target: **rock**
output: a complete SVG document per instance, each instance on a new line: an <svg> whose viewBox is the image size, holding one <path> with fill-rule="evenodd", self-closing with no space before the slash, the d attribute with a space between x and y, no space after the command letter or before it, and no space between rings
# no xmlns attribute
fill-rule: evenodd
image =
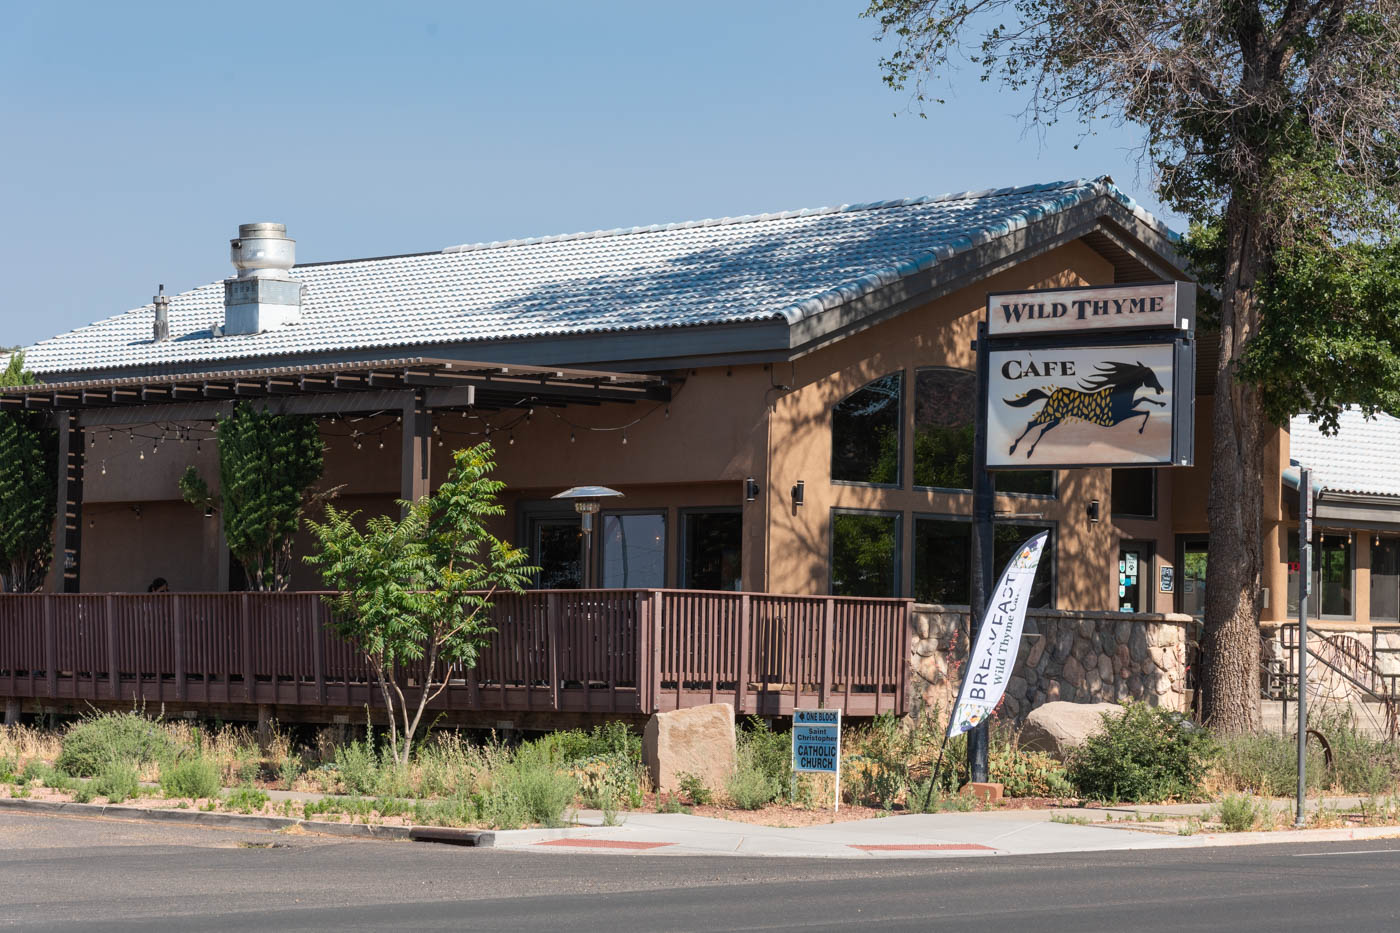
<svg viewBox="0 0 1400 933"><path fill-rule="evenodd" d="M1069 657L1074 643L1074 636L1072 631L1067 628L1062 631L1057 640L1055 648L1055 660L1063 660Z"/></svg>
<svg viewBox="0 0 1400 933"><path fill-rule="evenodd" d="M1060 689L1058 681L1051 681L1047 686L1045 690L1045 700L1052 702L1060 701Z"/></svg>
<svg viewBox="0 0 1400 933"><path fill-rule="evenodd" d="M1085 685L1090 696L1097 696L1104 682L1096 669L1090 670L1086 676Z"/></svg>
<svg viewBox="0 0 1400 933"><path fill-rule="evenodd" d="M1019 744L1022 749L1042 751L1062 761L1070 749L1076 747L1101 728L1103 714L1118 715L1123 711L1116 703L1090 703L1050 702L1031 711L1020 733Z"/></svg>
<svg viewBox="0 0 1400 933"><path fill-rule="evenodd" d="M927 613L919 612L916 611L914 618L915 622L915 631L919 639L927 639L929 636L929 618Z"/></svg>
<svg viewBox="0 0 1400 933"><path fill-rule="evenodd" d="M1084 671L1081 665L1073 656L1065 660L1062 671L1063 679L1071 684L1079 684L1082 680Z"/></svg>
<svg viewBox="0 0 1400 933"><path fill-rule="evenodd" d="M1115 641L1121 644L1125 644L1131 635L1132 625L1129 621L1126 620L1116 623L1115 630Z"/></svg>
<svg viewBox="0 0 1400 933"><path fill-rule="evenodd" d="M1132 663L1130 653L1126 641L1118 645L1115 652L1119 667L1128 667Z"/></svg>
<svg viewBox="0 0 1400 933"><path fill-rule="evenodd" d="M1105 655L1100 657L1097 667L1098 674L1103 682L1111 682L1113 674L1113 666L1112 662L1108 656Z"/></svg>
<svg viewBox="0 0 1400 933"><path fill-rule="evenodd" d="M1143 626L1136 626L1129 642L1130 654L1134 661L1140 662L1146 658L1148 653L1148 647L1146 635Z"/></svg>
<svg viewBox="0 0 1400 933"><path fill-rule="evenodd" d="M1035 668L1045 651L1047 639L1043 637L1033 640L1026 658L1025 664L1027 668Z"/></svg>
<svg viewBox="0 0 1400 933"><path fill-rule="evenodd" d="M1078 634L1083 638L1087 640L1094 636L1095 628L1095 621L1092 619L1080 619L1075 624Z"/></svg>
<svg viewBox="0 0 1400 933"><path fill-rule="evenodd" d="M679 790L680 774L692 774L698 776L711 791L722 792L736 767L736 744L733 706L724 702L652 715L645 726L643 738L643 758L654 786L659 791Z"/></svg>
<svg viewBox="0 0 1400 933"><path fill-rule="evenodd" d="M1146 632L1145 634L1149 644L1154 647L1159 647L1178 643L1183 640L1183 628L1180 624L1164 623L1152 623L1145 626Z"/></svg>
<svg viewBox="0 0 1400 933"><path fill-rule="evenodd" d="M1086 672L1097 669L1098 668L1100 655L1091 651L1086 654L1077 656L1078 661Z"/></svg>
<svg viewBox="0 0 1400 933"><path fill-rule="evenodd" d="M1018 676L1013 676L1008 679L1006 689L1006 695L1009 699L1022 700L1027 696L1028 686L1027 681Z"/></svg>

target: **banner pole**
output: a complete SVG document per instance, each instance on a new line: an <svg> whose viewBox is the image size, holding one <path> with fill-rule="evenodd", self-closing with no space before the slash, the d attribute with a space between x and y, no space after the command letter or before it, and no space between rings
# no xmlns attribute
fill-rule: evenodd
<svg viewBox="0 0 1400 933"><path fill-rule="evenodd" d="M935 783L941 770L941 765L949 738L948 730L945 729L943 741L940 746L939 752L935 766L930 775L929 784L924 801L923 810L927 812L931 802L932 794Z"/></svg>
<svg viewBox="0 0 1400 933"><path fill-rule="evenodd" d="M987 607L995 573L993 536L994 498L995 494L993 476L987 468L988 429L987 418L990 389L988 326L985 320L978 324L976 343L977 405L974 430L972 587L969 626L969 654L976 643ZM988 781L988 756L989 722L984 720L968 733L967 752L970 782L979 783Z"/></svg>

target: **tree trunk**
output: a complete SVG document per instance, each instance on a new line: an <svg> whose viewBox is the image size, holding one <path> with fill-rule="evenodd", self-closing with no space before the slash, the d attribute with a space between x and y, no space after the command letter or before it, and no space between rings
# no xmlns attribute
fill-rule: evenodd
<svg viewBox="0 0 1400 933"><path fill-rule="evenodd" d="M1236 378L1236 369L1247 341L1257 332L1260 312L1256 287L1264 258L1260 216L1235 197L1226 210L1227 253L1220 314L1219 356L1214 385L1212 463L1208 500L1209 546L1206 576L1205 628L1200 682L1202 720L1212 728L1230 733L1256 730L1260 722L1259 664L1259 631L1261 567L1261 515L1264 483L1262 460L1265 418L1256 388Z"/></svg>

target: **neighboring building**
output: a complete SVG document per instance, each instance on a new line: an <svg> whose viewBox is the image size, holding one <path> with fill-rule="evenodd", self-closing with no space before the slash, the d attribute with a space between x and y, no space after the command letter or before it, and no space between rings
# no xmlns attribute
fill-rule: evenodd
<svg viewBox="0 0 1400 933"><path fill-rule="evenodd" d="M27 365L45 382L67 383L94 403L77 417L87 455L79 520L68 528L68 587L89 591L139 590L159 575L180 591L219 590L238 583L216 522L180 501L176 480L189 462L216 476L209 418L241 395L269 405L316 386L397 391L381 408L298 402L326 415L327 485L343 485L342 505L383 513L444 474L451 449L489 436L497 448L508 513L499 530L528 547L551 588L583 584L578 516L549 497L570 485L603 483L627 494L598 522L595 573L603 585L911 596L954 605L969 600L971 422L975 395L973 337L988 292L1188 278L1173 234L1104 179L835 208L452 247L439 252L297 266L272 227L247 227L241 277L170 297L163 340L150 304L29 347ZM1210 435L1208 397L1197 404L1196 467L1155 470L1083 470L999 475L999 548L1010 548L1034 528L1052 528L1053 547L1037 600L1062 609L1200 610ZM1266 538L1280 559L1266 566L1265 588L1285 592L1290 516L1282 479L1289 461L1288 434L1279 430L1268 448L1281 480L1266 490ZM442 395L431 413L398 402L414 384L442 386L454 375L471 376L477 395ZM1344 561L1364 587L1371 554L1389 554L1389 612L1394 619L1396 542L1352 547ZM1342 600L1324 579L1324 605L1360 618L1382 598ZM403 442L404 416L436 439L413 472L414 444ZM1214 349L1204 341L1198 392L1210 393ZM286 251L265 264L245 254L256 243ZM317 581L302 567L295 582L310 589ZM1273 597L1265 617L1277 617L1286 602ZM550 369L606 371L600 378Z"/></svg>

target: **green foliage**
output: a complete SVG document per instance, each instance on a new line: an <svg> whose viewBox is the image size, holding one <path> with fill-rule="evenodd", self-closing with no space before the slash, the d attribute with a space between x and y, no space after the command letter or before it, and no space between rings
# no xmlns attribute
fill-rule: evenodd
<svg viewBox="0 0 1400 933"><path fill-rule="evenodd" d="M0 571L5 575L5 588L12 592L32 592L42 587L52 556L52 540L57 484L58 435L41 412L0 411ZM0 386L30 385L36 380L24 367L23 353L11 353L0 377Z"/></svg>
<svg viewBox="0 0 1400 933"><path fill-rule="evenodd" d="M690 808L682 804L680 796L667 793L657 795L657 812L669 814L688 814L692 812ZM748 809L756 809L763 804L751 807L744 807Z"/></svg>
<svg viewBox="0 0 1400 933"><path fill-rule="evenodd" d="M488 476L495 467L491 445L485 443L454 453L454 466L436 492L404 506L408 512L400 521L383 515L367 519L364 532L355 526L356 513L346 513L327 505L324 523L308 522L316 541L315 551L305 558L337 594L326 598L335 610L333 623L341 636L353 642L369 662L390 714L390 748L397 759L405 764L425 706L444 689L453 670L473 667L489 633L490 602L497 591L521 592L536 568L527 565L527 554L490 534L485 520L505 514L496 499L505 484ZM426 677L415 709L404 700L404 683L410 676Z"/></svg>
<svg viewBox="0 0 1400 933"><path fill-rule="evenodd" d="M294 754L286 757L279 763L278 774L279 780L285 789L291 790L303 770L303 763L300 757Z"/></svg>
<svg viewBox="0 0 1400 933"><path fill-rule="evenodd" d="M224 803L227 808L243 813L248 814L261 811L269 800L268 794L263 791L247 785L243 785L229 792L224 799Z"/></svg>
<svg viewBox="0 0 1400 933"><path fill-rule="evenodd" d="M1068 777L1083 797L1108 801L1157 802L1170 799L1188 800L1200 797L1202 785L1218 753L1218 746L1208 732L1176 713L1138 703L1129 703L1121 715L1103 715L1103 728L1089 737L1068 759Z"/></svg>
<svg viewBox="0 0 1400 933"><path fill-rule="evenodd" d="M168 797L211 798L217 796L222 788L220 769L216 762L201 756L194 756L167 764L161 768L159 781L162 793Z"/></svg>
<svg viewBox="0 0 1400 933"><path fill-rule="evenodd" d="M710 804L713 799L713 793L700 776L690 773L681 773L679 777L680 790L695 806L704 806Z"/></svg>
<svg viewBox="0 0 1400 933"><path fill-rule="evenodd" d="M859 753L849 757L843 765L843 779L849 798L854 802L890 810L905 792L909 777L909 763L913 752L912 733L904 729L899 720L888 714L882 714L851 736L851 747L860 749Z"/></svg>
<svg viewBox="0 0 1400 933"><path fill-rule="evenodd" d="M135 713L107 713L88 718L74 725L63 738L61 751L55 765L58 769L70 775L82 777L98 775L113 761L137 766L172 759L176 751L175 745L168 732L157 723Z"/></svg>
<svg viewBox="0 0 1400 933"><path fill-rule="evenodd" d="M896 544L893 521L889 516L851 513L833 513L832 518L832 591L838 595L880 597L894 595L894 551Z"/></svg>
<svg viewBox="0 0 1400 933"><path fill-rule="evenodd" d="M512 792L517 795L523 810L530 820L547 827L563 826L563 813L571 805L578 790L578 784L571 776L556 769L555 765L545 757L530 754L523 749L515 761L513 774L507 776Z"/></svg>
<svg viewBox="0 0 1400 933"><path fill-rule="evenodd" d="M1068 797L1073 795L1073 788L1062 765L1046 753L1022 750L1008 743L992 746L989 750L988 762L989 780L1003 785L1005 795L1009 797Z"/></svg>
<svg viewBox="0 0 1400 933"><path fill-rule="evenodd" d="M747 810L759 809L776 799L783 789L783 785L776 780L769 769L763 767L754 748L739 747L737 758L736 769L727 782L726 789L728 796L735 806Z"/></svg>
<svg viewBox="0 0 1400 933"><path fill-rule="evenodd" d="M231 553L242 565L254 590L284 590L290 581L292 541L298 530L309 487L320 478L323 468L323 448L316 422L307 416L274 414L240 402L229 417L219 420L216 431L219 460L220 495L217 501L211 496L207 483L191 465L178 481L184 500L201 507L218 506L222 511L225 536Z"/></svg>
<svg viewBox="0 0 1400 933"><path fill-rule="evenodd" d="M1217 817L1227 832L1244 832L1254 829L1268 813L1267 805L1257 804L1251 797L1239 795L1226 795L1217 805Z"/></svg>
<svg viewBox="0 0 1400 933"><path fill-rule="evenodd" d="M0 783L7 783L14 780L17 763L14 758L7 756L0 756Z"/></svg>
<svg viewBox="0 0 1400 933"><path fill-rule="evenodd" d="M345 792L354 795L373 794L378 790L380 779L379 772L380 762L379 755L370 741L353 741L345 745L338 747L335 752L335 766Z"/></svg>
<svg viewBox="0 0 1400 933"><path fill-rule="evenodd" d="M106 797L110 803L120 803L139 794L140 780L136 765L129 761L113 759L105 762L96 775L90 786L96 796Z"/></svg>

